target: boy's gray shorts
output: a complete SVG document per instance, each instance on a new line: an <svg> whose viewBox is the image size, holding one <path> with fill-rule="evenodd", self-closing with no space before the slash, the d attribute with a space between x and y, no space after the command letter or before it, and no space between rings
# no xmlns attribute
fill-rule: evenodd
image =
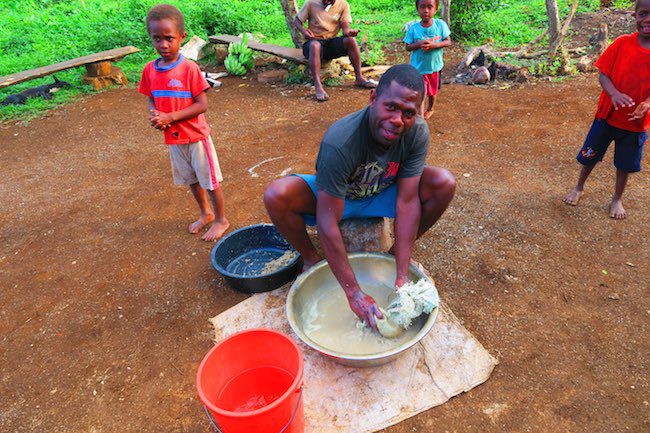
<svg viewBox="0 0 650 433"><path fill-rule="evenodd" d="M198 182L205 190L215 190L223 179L217 155L211 138L207 136L207 139L192 143L177 145L168 145L172 169L173 180L176 185L190 185Z"/></svg>

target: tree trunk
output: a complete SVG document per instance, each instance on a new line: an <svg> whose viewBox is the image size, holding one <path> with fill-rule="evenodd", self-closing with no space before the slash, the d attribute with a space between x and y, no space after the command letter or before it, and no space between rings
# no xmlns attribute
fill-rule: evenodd
<svg viewBox="0 0 650 433"><path fill-rule="evenodd" d="M549 50L549 57L553 57L557 51L559 45L560 33L560 26L559 13L556 0L545 0L548 20L548 30L550 47Z"/></svg>
<svg viewBox="0 0 650 433"><path fill-rule="evenodd" d="M441 0L441 9L440 16L441 14L441 19L446 22L449 27L451 27L450 16L450 6L451 0Z"/></svg>
<svg viewBox="0 0 650 433"><path fill-rule="evenodd" d="M559 14L556 0L546 0L547 15L549 23L548 27L549 31L549 58L552 59L556 56L564 38L568 32L570 24L578 6L578 0L574 0L574 1L569 14L560 28Z"/></svg>
<svg viewBox="0 0 650 433"><path fill-rule="evenodd" d="M297 7L296 0L280 0L281 5L284 13L286 22L290 32L293 43L296 48L301 48L303 43L302 38L300 32L296 28L294 24L294 19L298 12Z"/></svg>

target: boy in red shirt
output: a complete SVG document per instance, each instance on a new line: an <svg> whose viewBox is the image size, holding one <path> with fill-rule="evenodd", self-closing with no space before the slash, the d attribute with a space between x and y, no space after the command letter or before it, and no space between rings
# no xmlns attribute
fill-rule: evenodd
<svg viewBox="0 0 650 433"><path fill-rule="evenodd" d="M200 208L200 218L189 225L189 232L195 234L208 224L213 223L201 239L208 241L213 241L221 237L229 227L229 223L224 214L224 201L221 186L222 176L216 152L210 136L210 129L203 114L207 109L207 96L205 91L210 88L197 65L179 54L179 47L186 37L183 15L175 6L163 4L152 7L146 16L146 25L154 46L161 57L145 66L139 86L139 92L149 97L149 120L153 127L164 132L164 139L169 148L174 184L189 186Z"/></svg>
<svg viewBox="0 0 650 433"><path fill-rule="evenodd" d="M622 203L622 197L627 181L629 173L638 172L641 168L642 149L647 137L646 131L650 128L650 64L650 0L636 0L634 16L636 21L637 33L618 37L605 51L594 65L600 70L599 81L603 90L600 97L594 121L583 146L577 156L578 163L583 164L576 187L564 198L564 202L570 205L577 205L584 188L585 182L596 164L601 161L611 141L615 141L614 164L617 170L615 191L610 204L610 217L623 220L627 215Z"/></svg>

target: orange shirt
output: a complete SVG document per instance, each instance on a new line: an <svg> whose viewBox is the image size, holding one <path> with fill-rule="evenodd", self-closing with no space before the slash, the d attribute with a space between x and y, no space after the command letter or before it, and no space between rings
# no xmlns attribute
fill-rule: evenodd
<svg viewBox="0 0 650 433"><path fill-rule="evenodd" d="M636 104L632 107L620 107L615 111L610 96L603 90L600 97L595 117L599 119L605 119L607 123L617 128L635 132L643 132L650 128L650 115L646 115L644 119L633 121L628 120L628 116L637 108L638 104L644 101L650 97L650 50L641 47L638 41L638 32L633 34L620 36L608 47L594 65L611 80L617 90L631 97Z"/></svg>
<svg viewBox="0 0 650 433"><path fill-rule="evenodd" d="M350 7L346 0L336 0L327 11L321 0L306 0L299 12L297 16L302 23L308 22L308 29L312 31L317 39L331 39L337 37L341 29L340 23L344 21L351 23Z"/></svg>
<svg viewBox="0 0 650 433"><path fill-rule="evenodd" d="M159 60L148 63L144 68L138 90L141 93L154 99L156 109L162 112L169 113L179 111L192 105L196 96L210 88L199 68L195 63L180 56L179 61L167 66L158 66ZM164 132L165 143L170 145L194 143L207 138L211 131L203 113L196 117L172 123Z"/></svg>

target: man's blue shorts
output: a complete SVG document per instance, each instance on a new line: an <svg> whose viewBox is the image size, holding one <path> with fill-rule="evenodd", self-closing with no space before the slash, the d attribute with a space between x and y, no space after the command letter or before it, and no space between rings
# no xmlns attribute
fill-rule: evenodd
<svg viewBox="0 0 650 433"><path fill-rule="evenodd" d="M379 193L367 198L359 199L345 199L342 219L381 217L395 218L397 199L397 181ZM304 180L308 185L317 199L318 194L315 175L297 174L294 175ZM310 226L316 226L316 221L315 215L303 214L306 224Z"/></svg>
<svg viewBox="0 0 650 433"><path fill-rule="evenodd" d="M611 142L615 141L614 167L628 173L637 172L641 170L641 163L643 146L647 138L646 132L637 132L629 131L617 128L610 125L603 119L595 119L588 133L584 143L576 158L580 164L588 166L594 165L602 160Z"/></svg>

